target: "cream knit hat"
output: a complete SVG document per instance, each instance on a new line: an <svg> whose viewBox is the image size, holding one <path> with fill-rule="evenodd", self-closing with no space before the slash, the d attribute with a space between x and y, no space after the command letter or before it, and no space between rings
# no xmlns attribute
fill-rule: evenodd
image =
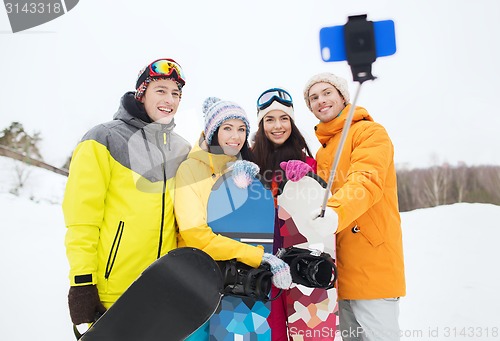
<svg viewBox="0 0 500 341"><path fill-rule="evenodd" d="M343 97L346 105L350 102L350 98L347 81L343 78L330 73L325 72L315 75L309 79L304 89L304 97L307 107L312 111L309 100L309 90L314 84L323 82L328 83L335 87L340 93Z"/></svg>
<svg viewBox="0 0 500 341"><path fill-rule="evenodd" d="M264 109L260 110L258 110L257 117L257 124L259 124L262 119L271 111L275 110L279 110L289 115L292 120L294 120L294 111L293 106L286 106L281 103L277 101L273 101L271 105Z"/></svg>

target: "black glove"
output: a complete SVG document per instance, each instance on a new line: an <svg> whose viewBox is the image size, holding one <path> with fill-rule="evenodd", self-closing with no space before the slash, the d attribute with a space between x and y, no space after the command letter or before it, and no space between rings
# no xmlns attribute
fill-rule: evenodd
<svg viewBox="0 0 500 341"><path fill-rule="evenodd" d="M74 325L78 325L84 323L89 323L94 322L96 318L96 314L102 314L107 310L101 303L96 285L87 285L83 286L70 286L68 297L68 302L71 319Z"/></svg>

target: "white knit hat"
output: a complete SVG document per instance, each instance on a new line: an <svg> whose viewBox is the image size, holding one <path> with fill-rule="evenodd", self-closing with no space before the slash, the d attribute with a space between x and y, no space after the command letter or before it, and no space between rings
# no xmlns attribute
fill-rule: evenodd
<svg viewBox="0 0 500 341"><path fill-rule="evenodd" d="M309 90L314 84L323 82L328 83L335 87L340 93L343 97L346 105L350 102L350 98L347 81L343 78L330 73L325 72L315 75L309 79L304 89L304 97L307 107L312 111L309 100Z"/></svg>
<svg viewBox="0 0 500 341"><path fill-rule="evenodd" d="M289 115L292 120L294 120L294 110L292 106L286 106L279 102L275 100L276 101L273 101L271 105L262 110L258 110L257 117L257 124L260 124L260 122L265 116L267 114L271 111L275 110L279 110Z"/></svg>

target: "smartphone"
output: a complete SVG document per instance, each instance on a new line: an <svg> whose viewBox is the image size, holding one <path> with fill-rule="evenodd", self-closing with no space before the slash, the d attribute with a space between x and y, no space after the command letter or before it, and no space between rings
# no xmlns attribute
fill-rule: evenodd
<svg viewBox="0 0 500 341"><path fill-rule="evenodd" d="M320 44L321 54L323 61L328 62L344 61L347 60L344 33L344 25L338 25L340 26L325 27L320 29ZM385 20L373 22L373 29L374 33L376 57L382 57L392 55L396 52L395 29L393 20Z"/></svg>

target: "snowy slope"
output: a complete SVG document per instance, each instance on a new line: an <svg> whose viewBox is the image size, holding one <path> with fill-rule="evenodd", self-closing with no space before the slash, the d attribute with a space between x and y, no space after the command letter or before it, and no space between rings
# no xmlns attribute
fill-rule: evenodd
<svg viewBox="0 0 500 341"><path fill-rule="evenodd" d="M402 338L406 340L500 340L500 295L498 289L500 285L500 276L497 263L500 259L499 237L500 233L498 218L500 214L500 207L486 204L454 204L402 213L407 281L407 296L402 299L400 326L403 333L414 337Z"/></svg>
<svg viewBox="0 0 500 341"><path fill-rule="evenodd" d="M21 179L25 179L22 186L18 192L19 196L30 199L37 202L61 203L63 197L64 189L66 181L66 177L42 168L27 165L19 161L11 159L6 157L0 156L0 193L10 193L18 187Z"/></svg>
<svg viewBox="0 0 500 341"><path fill-rule="evenodd" d="M489 340L500 339L500 310L500 296L495 289L499 287L500 279L496 264L500 258L498 218L500 214L500 206L480 204L457 204L402 213L408 294L401 302L401 327L404 340ZM32 187L25 188L18 197L8 193L11 186L6 175L11 162L0 157L0 267L2 271L0 289L0 341L35 340L66 341L74 339L67 308L68 270L63 242L65 230L60 203L64 187L65 177L39 169L32 169Z"/></svg>

